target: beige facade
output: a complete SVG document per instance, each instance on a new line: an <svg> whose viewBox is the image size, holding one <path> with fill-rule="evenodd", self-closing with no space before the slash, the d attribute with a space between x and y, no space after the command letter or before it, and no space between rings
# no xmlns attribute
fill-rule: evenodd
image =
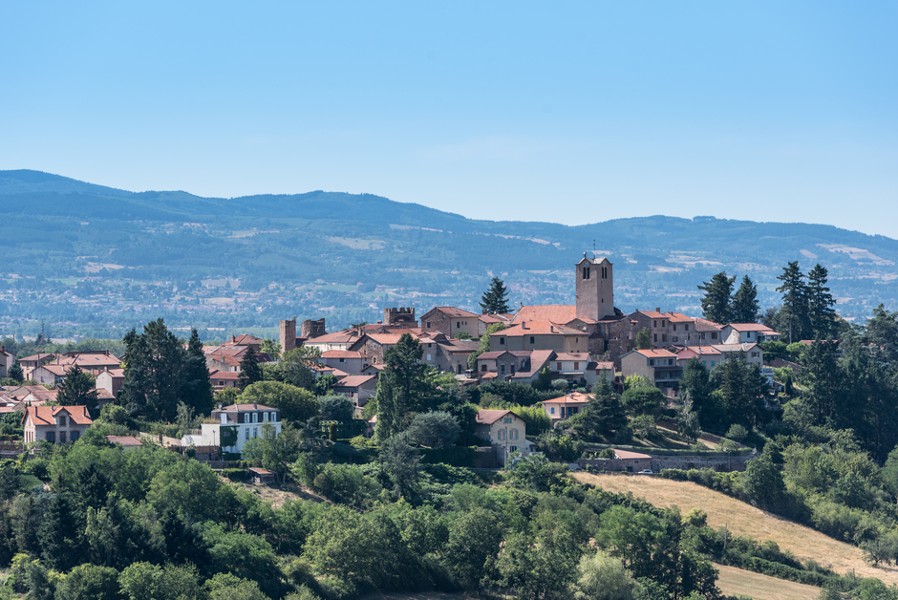
<svg viewBox="0 0 898 600"><path fill-rule="evenodd" d="M590 259L585 256L581 261L577 263L575 277L576 303L576 316L598 321L607 316L615 315L614 305L613 264L606 258L594 258Z"/></svg>
<svg viewBox="0 0 898 600"><path fill-rule="evenodd" d="M62 444L74 442L91 426L92 422L86 406L45 406L27 406L23 419L24 439L25 443L31 443L44 441L49 443Z"/></svg>
<svg viewBox="0 0 898 600"><path fill-rule="evenodd" d="M496 451L499 463L504 466L509 456L516 452L527 453L530 449L530 445L526 438L526 424L521 418L506 410L495 410L481 409L476 416L476 423L475 434L482 439L490 443Z"/></svg>

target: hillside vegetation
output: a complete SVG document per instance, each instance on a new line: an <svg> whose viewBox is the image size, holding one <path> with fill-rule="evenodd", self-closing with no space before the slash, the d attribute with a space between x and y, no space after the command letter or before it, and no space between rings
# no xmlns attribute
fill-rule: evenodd
<svg viewBox="0 0 898 600"><path fill-rule="evenodd" d="M867 563L860 548L834 539L814 530L768 513L748 504L691 482L673 481L655 477L638 477L577 473L573 476L579 481L616 493L630 493L660 508L678 507L684 514L692 510L701 510L707 514L708 524L714 528L726 528L734 535L750 537L759 541L771 541L803 562L814 561L843 575L853 573L861 576L877 578L888 584L898 583L898 569L887 567L875 567Z"/></svg>

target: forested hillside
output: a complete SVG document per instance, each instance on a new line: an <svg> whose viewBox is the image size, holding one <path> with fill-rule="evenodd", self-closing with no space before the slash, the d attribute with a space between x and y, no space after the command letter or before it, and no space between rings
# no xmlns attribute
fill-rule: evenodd
<svg viewBox="0 0 898 600"><path fill-rule="evenodd" d="M775 305L780 266L791 260L826 264L842 316L867 319L876 305L898 306L898 241L819 225L654 217L625 219L574 227L545 223L475 221L415 204L396 203L382 197L318 191L291 196L257 196L226 199L202 198L183 192L126 192L33 171L0 171L0 250L5 259L0 278L0 334L37 334L43 321L51 336L88 335L117 338L129 328L162 315L173 328L197 326L205 339L223 330L272 327L280 318L327 316L334 326L377 319L383 306L413 304L422 312L437 304L473 308L493 274L501 274L510 287L512 303L570 303L573 299L571 267L586 249L610 255L616 267L616 302L624 311L658 307L696 314L700 313L698 285L723 268L749 275L758 285L762 307Z"/></svg>

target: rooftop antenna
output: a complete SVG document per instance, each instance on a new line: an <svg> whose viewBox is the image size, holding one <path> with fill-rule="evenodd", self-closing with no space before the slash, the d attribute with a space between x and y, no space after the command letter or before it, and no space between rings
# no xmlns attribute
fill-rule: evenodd
<svg viewBox="0 0 898 600"><path fill-rule="evenodd" d="M596 254L595 240L594 238L593 241L593 253L594 259Z"/></svg>

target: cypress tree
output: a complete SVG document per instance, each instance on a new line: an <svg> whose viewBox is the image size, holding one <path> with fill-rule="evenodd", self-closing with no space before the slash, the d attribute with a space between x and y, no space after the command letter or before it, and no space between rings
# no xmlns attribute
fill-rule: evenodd
<svg viewBox="0 0 898 600"><path fill-rule="evenodd" d="M808 319L814 339L828 339L836 333L836 313L833 308L835 301L827 285L828 279L828 270L817 263L808 274L807 295Z"/></svg>
<svg viewBox="0 0 898 600"><path fill-rule="evenodd" d="M808 315L808 293L804 275L801 271L797 261L791 261L787 265L778 279L784 283L776 290L783 294L783 304L779 315L780 331L787 334L790 343L804 339L810 334Z"/></svg>
<svg viewBox="0 0 898 600"><path fill-rule="evenodd" d="M126 347L123 359L125 365L122 398L129 412L151 419L174 420L181 390L181 375L186 353L178 340L167 328L161 318L146 324L143 334L137 334L135 330L130 331L124 338Z"/></svg>
<svg viewBox="0 0 898 600"><path fill-rule="evenodd" d="M710 280L697 287L704 292L701 302L704 318L714 322L724 324L732 321L730 313L732 290L736 277L728 277L725 272L718 272Z"/></svg>
<svg viewBox="0 0 898 600"><path fill-rule="evenodd" d="M193 328L188 342L185 361L182 374L182 384L181 395L182 401L194 410L196 414L207 414L211 411L213 404L213 395L209 371L203 351L203 345L199 338L197 330Z"/></svg>
<svg viewBox="0 0 898 600"><path fill-rule="evenodd" d="M731 313L732 322L737 323L754 323L757 319L759 309L759 305L757 299L757 288L749 277L745 274L739 287L732 300Z"/></svg>
<svg viewBox="0 0 898 600"><path fill-rule="evenodd" d="M480 303L481 308L484 314L502 314L510 312L508 301L508 292L503 281L499 277L494 276L491 281L489 289L483 294Z"/></svg>
<svg viewBox="0 0 898 600"><path fill-rule="evenodd" d="M419 342L406 333L402 335L398 343L384 353L385 367L379 376L376 394L377 410L377 438L382 441L403 430L410 420L410 412L418 408L422 400L429 397L425 375L427 366L420 362L423 352Z"/></svg>
<svg viewBox="0 0 898 600"><path fill-rule="evenodd" d="M238 382L241 388L245 388L250 385L263 379L263 375L256 351L254 347L249 346L243 356L240 363L240 372Z"/></svg>
<svg viewBox="0 0 898 600"><path fill-rule="evenodd" d="M16 359L13 364L10 368L8 372L8 376L14 380L21 383L24 379L24 374L18 359Z"/></svg>

